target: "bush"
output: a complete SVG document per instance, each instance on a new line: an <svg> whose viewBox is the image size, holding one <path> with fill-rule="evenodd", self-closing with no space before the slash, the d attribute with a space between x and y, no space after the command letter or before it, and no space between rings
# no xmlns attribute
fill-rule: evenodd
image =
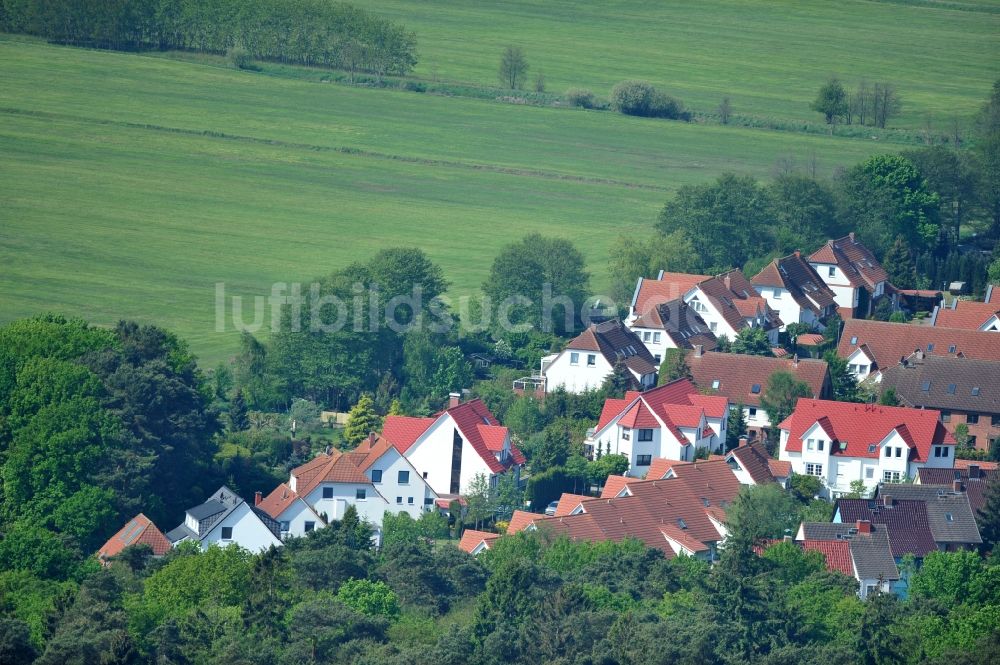
<svg viewBox="0 0 1000 665"><path fill-rule="evenodd" d="M232 66L237 69L256 71L260 69L254 63L250 53L247 49L242 46L233 46L228 49L226 56Z"/></svg>
<svg viewBox="0 0 1000 665"><path fill-rule="evenodd" d="M596 100L594 93L588 89L570 88L564 95L569 105L586 109L594 109Z"/></svg>
<svg viewBox="0 0 1000 665"><path fill-rule="evenodd" d="M426 84L416 81L412 81L408 80L401 83L400 87L404 90L414 92L422 93L426 92L427 88Z"/></svg>
<svg viewBox="0 0 1000 665"><path fill-rule="evenodd" d="M611 108L623 114L647 117L656 117L687 120L691 117L689 112L685 111L681 102L667 95L650 84L642 81L622 81L614 87L611 94Z"/></svg>

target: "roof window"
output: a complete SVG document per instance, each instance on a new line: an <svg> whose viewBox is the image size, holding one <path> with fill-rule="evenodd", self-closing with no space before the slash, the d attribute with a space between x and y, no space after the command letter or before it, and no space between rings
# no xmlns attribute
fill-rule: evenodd
<svg viewBox="0 0 1000 665"><path fill-rule="evenodd" d="M971 395L974 396L979 396L980 392L980 387L973 387L971 390Z"/></svg>
<svg viewBox="0 0 1000 665"><path fill-rule="evenodd" d="M852 336L850 342L851 345L856 345L858 340L858 337L856 336Z"/></svg>
<svg viewBox="0 0 1000 665"><path fill-rule="evenodd" d="M682 529L687 529L687 525L683 518L678 518L677 520L678 526Z"/></svg>
<svg viewBox="0 0 1000 665"><path fill-rule="evenodd" d="M759 394L761 391L761 384L757 383L752 385L751 392L754 394Z"/></svg>
<svg viewBox="0 0 1000 665"><path fill-rule="evenodd" d="M922 384L921 389L923 392L929 392L930 387L932 382L928 380L924 380Z"/></svg>
<svg viewBox="0 0 1000 665"><path fill-rule="evenodd" d="M934 349L934 343L928 343L927 346L927 350L928 352L932 352Z"/></svg>
<svg viewBox="0 0 1000 665"><path fill-rule="evenodd" d="M956 384L949 384L947 388L947 393L950 395L954 395L956 392L957 387Z"/></svg>
<svg viewBox="0 0 1000 665"><path fill-rule="evenodd" d="M956 349L956 345L953 344L949 346L948 352L951 353L955 353Z"/></svg>

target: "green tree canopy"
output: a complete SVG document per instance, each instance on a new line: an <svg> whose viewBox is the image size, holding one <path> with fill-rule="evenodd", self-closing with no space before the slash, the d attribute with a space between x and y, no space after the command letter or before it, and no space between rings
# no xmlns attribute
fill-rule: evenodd
<svg viewBox="0 0 1000 665"><path fill-rule="evenodd" d="M848 107L848 95L843 85L837 77L831 77L820 89L815 100L810 104L813 110L823 115L827 124L833 124L840 117L846 114Z"/></svg>
<svg viewBox="0 0 1000 665"><path fill-rule="evenodd" d="M797 380L789 371L776 371L768 379L767 385L760 399L761 407L767 412L769 421L775 427L790 415L794 409L796 401L800 398L812 396L812 391L806 383Z"/></svg>
<svg viewBox="0 0 1000 665"><path fill-rule="evenodd" d="M367 393L362 396L349 412L347 422L343 432L343 441L350 447L355 447L372 433L380 430L382 420L375 411L373 398Z"/></svg>

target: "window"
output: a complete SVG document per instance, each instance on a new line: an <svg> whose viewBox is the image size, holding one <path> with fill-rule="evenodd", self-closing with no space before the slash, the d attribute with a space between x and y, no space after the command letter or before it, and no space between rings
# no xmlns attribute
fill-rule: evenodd
<svg viewBox="0 0 1000 665"><path fill-rule="evenodd" d="M570 355L570 359L569 361L571 365L578 365L579 363L579 353L575 352L571 352Z"/></svg>
<svg viewBox="0 0 1000 665"><path fill-rule="evenodd" d="M900 457L902 456L902 448L900 447L895 447L895 457L899 458Z"/></svg>
<svg viewBox="0 0 1000 665"><path fill-rule="evenodd" d="M413 498L412 496L407 498L407 504L409 505L413 505L414 503L414 496Z"/></svg>
<svg viewBox="0 0 1000 665"><path fill-rule="evenodd" d="M710 331L712 332L716 332L717 330L717 323L713 321L714 322L710 322L709 327Z"/></svg>
<svg viewBox="0 0 1000 665"><path fill-rule="evenodd" d="M957 388L956 384L949 384L947 388L947 394L952 395L956 394L956 390Z"/></svg>
<svg viewBox="0 0 1000 665"><path fill-rule="evenodd" d="M979 420L979 414L975 413L968 413L965 421L969 424L978 424Z"/></svg>
<svg viewBox="0 0 1000 665"><path fill-rule="evenodd" d="M858 340L858 337L856 336L852 336L850 342L851 345L856 345Z"/></svg>
<svg viewBox="0 0 1000 665"><path fill-rule="evenodd" d="M397 496L396 499L396 503L398 504L402 504L403 502L403 497L401 496Z"/></svg>
<svg viewBox="0 0 1000 665"><path fill-rule="evenodd" d="M655 344L659 344L661 340L661 333L659 332L654 332L653 335L653 343Z"/></svg>
<svg viewBox="0 0 1000 665"><path fill-rule="evenodd" d="M941 422L945 423L950 422L951 418L951 414L950 411L941 411Z"/></svg>
<svg viewBox="0 0 1000 665"><path fill-rule="evenodd" d="M970 448L975 448L976 446L977 436L973 435L969 437L967 445Z"/></svg>
<svg viewBox="0 0 1000 665"><path fill-rule="evenodd" d="M757 409L752 407L748 409L748 413L749 419L756 419L757 415Z"/></svg>
<svg viewBox="0 0 1000 665"><path fill-rule="evenodd" d="M398 484L409 484L409 470L400 470L398 473Z"/></svg>
<svg viewBox="0 0 1000 665"><path fill-rule="evenodd" d="M680 529L687 529L687 525L684 519L682 518L678 518L677 521L678 525Z"/></svg>
<svg viewBox="0 0 1000 665"><path fill-rule="evenodd" d="M372 470L372 483L381 483L382 479L382 470Z"/></svg>
<svg viewBox="0 0 1000 665"><path fill-rule="evenodd" d="M806 474L813 476L823 476L823 465L821 464L808 463L806 466Z"/></svg>
<svg viewBox="0 0 1000 665"><path fill-rule="evenodd" d="M304 524L304 532L309 533L307 532L312 532L315 528L315 522L313 521L306 521Z"/></svg>
<svg viewBox="0 0 1000 665"><path fill-rule="evenodd" d="M434 503L434 499L431 497L425 497L424 501L424 505L426 506L431 505Z"/></svg>
<svg viewBox="0 0 1000 665"><path fill-rule="evenodd" d="M924 392L929 392L931 384L930 380L926 380L922 382L921 389Z"/></svg>
<svg viewBox="0 0 1000 665"><path fill-rule="evenodd" d="M815 440L813 439L808 439L807 442L807 450L812 451L815 449Z"/></svg>
<svg viewBox="0 0 1000 665"><path fill-rule="evenodd" d="M424 471L422 475L423 479L425 479L425 481L428 477L428 472Z"/></svg>
<svg viewBox="0 0 1000 665"><path fill-rule="evenodd" d="M947 446L934 446L934 457L949 457L949 450Z"/></svg>
<svg viewBox="0 0 1000 665"><path fill-rule="evenodd" d="M877 444L869 444L868 451L870 453L874 453L877 447Z"/></svg>
<svg viewBox="0 0 1000 665"><path fill-rule="evenodd" d="M833 266L829 266L828 269L828 277L835 277L836 275L836 268Z"/></svg>
<svg viewBox="0 0 1000 665"><path fill-rule="evenodd" d="M849 371L852 373L857 373L858 371L858 365L856 364L849 364Z"/></svg>
<svg viewBox="0 0 1000 665"><path fill-rule="evenodd" d="M279 523L280 527L280 531L284 532L288 532L290 529L290 523L287 521L280 521Z"/></svg>
<svg viewBox="0 0 1000 665"><path fill-rule="evenodd" d="M322 499L332 499L334 494L334 488L330 487L322 487Z"/></svg>
<svg viewBox="0 0 1000 665"><path fill-rule="evenodd" d="M980 387L973 387L971 390L971 396L979 396L980 394Z"/></svg>
<svg viewBox="0 0 1000 665"><path fill-rule="evenodd" d="M865 470L865 478L868 479L872 479L874 476L874 471L875 471L874 467L867 467Z"/></svg>
<svg viewBox="0 0 1000 665"><path fill-rule="evenodd" d="M643 341L648 343L651 339L651 332L649 331L644 331L643 334Z"/></svg>
<svg viewBox="0 0 1000 665"><path fill-rule="evenodd" d="M625 441L626 441L630 440L631 432L630 428L623 427L622 430L621 435L621 439Z"/></svg>
<svg viewBox="0 0 1000 665"><path fill-rule="evenodd" d="M824 451L825 441L821 439L817 440L817 449L820 453Z"/></svg>
<svg viewBox="0 0 1000 665"><path fill-rule="evenodd" d="M647 442L653 440L653 429L639 429L639 436L638 440L642 442Z"/></svg>
<svg viewBox="0 0 1000 665"><path fill-rule="evenodd" d="M991 426L996 427L1000 426L1000 415L992 415L991 418Z"/></svg>
<svg viewBox="0 0 1000 665"><path fill-rule="evenodd" d="M657 364L661 363L662 359L660 354L655 354L654 356L654 360L656 364Z"/></svg>
<svg viewBox="0 0 1000 665"><path fill-rule="evenodd" d="M934 343L928 343L927 346L927 350L928 352L932 352L934 349Z"/></svg>
<svg viewBox="0 0 1000 665"><path fill-rule="evenodd" d="M356 490L356 500L366 500L366 489L360 488Z"/></svg>
<svg viewBox="0 0 1000 665"><path fill-rule="evenodd" d="M751 388L751 392L754 394L759 394L761 391L761 384L757 383L754 383Z"/></svg>
<svg viewBox="0 0 1000 665"><path fill-rule="evenodd" d="M712 381L712 389L718 390L720 386L720 380L716 379Z"/></svg>
<svg viewBox="0 0 1000 665"><path fill-rule="evenodd" d="M777 289L773 289L773 298L776 299L780 299L781 297L781 290Z"/></svg>
<svg viewBox="0 0 1000 665"><path fill-rule="evenodd" d="M868 365L864 365L860 364L858 366L858 371L859 375L863 375L867 373L868 369Z"/></svg>
<svg viewBox="0 0 1000 665"><path fill-rule="evenodd" d="M596 366L596 355L592 354L588 354L587 359L587 365L588 367L592 367Z"/></svg>
<svg viewBox="0 0 1000 665"><path fill-rule="evenodd" d="M945 513L945 517L946 521L951 522L955 521L954 520L953 514L949 512L950 513Z"/></svg>
<svg viewBox="0 0 1000 665"><path fill-rule="evenodd" d="M652 457L651 455L638 455L636 461L636 466L650 466Z"/></svg>
<svg viewBox="0 0 1000 665"><path fill-rule="evenodd" d="M899 482L900 478L900 472L896 471L885 471L883 474L883 482L887 482L894 483Z"/></svg>
<svg viewBox="0 0 1000 665"><path fill-rule="evenodd" d="M232 540L233 527L221 527L221 540Z"/></svg>
<svg viewBox="0 0 1000 665"><path fill-rule="evenodd" d="M948 352L951 353L955 353L956 349L956 345L953 344L949 346L949 348Z"/></svg>

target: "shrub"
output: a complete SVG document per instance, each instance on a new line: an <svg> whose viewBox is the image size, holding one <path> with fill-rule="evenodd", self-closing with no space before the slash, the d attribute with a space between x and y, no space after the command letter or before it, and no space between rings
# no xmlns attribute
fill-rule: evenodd
<svg viewBox="0 0 1000 665"><path fill-rule="evenodd" d="M647 82L633 80L621 82L614 87L611 94L611 108L623 114L647 117L659 117L673 119L690 120L690 112L685 111L681 102L663 93Z"/></svg>
<svg viewBox="0 0 1000 665"><path fill-rule="evenodd" d="M234 68L242 70L251 70L255 71L259 69L254 63L250 53L247 49L242 46L238 45L229 48L226 54L227 59Z"/></svg>
<svg viewBox="0 0 1000 665"><path fill-rule="evenodd" d="M569 105L586 109L591 109L595 108L595 103L596 99L594 93L588 89L571 88L565 92L565 97Z"/></svg>
<svg viewBox="0 0 1000 665"><path fill-rule="evenodd" d="M412 92L416 92L421 93L426 92L427 88L426 84L416 81L411 81L407 80L407 81L402 82L400 87L404 90Z"/></svg>

